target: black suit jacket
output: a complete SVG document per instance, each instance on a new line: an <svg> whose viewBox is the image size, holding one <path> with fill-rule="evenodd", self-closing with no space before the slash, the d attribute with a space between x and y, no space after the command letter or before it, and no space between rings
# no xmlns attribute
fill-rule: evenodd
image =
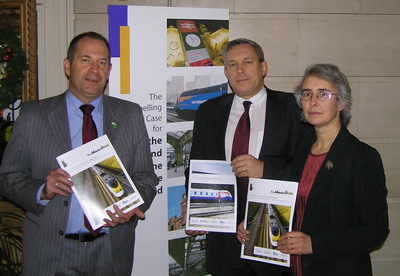
<svg viewBox="0 0 400 276"><path fill-rule="evenodd" d="M262 147L258 159L264 162L264 169L263 178L283 180L288 180L290 177L291 168L290 164L294 155L296 143L303 132L310 128L307 125L300 122L300 111L294 99L293 94L275 91L267 88L267 108L265 122L264 137ZM225 155L225 135L231 107L235 95L232 93L209 100L201 105L196 114L193 132L193 140L190 159L215 160L226 160ZM207 235L206 256L207 257L206 264L208 271L213 274L217 273L219 266L223 249L227 240L225 237L231 234L219 233L211 233Z"/></svg>
<svg viewBox="0 0 400 276"><path fill-rule="evenodd" d="M379 153L373 148L361 142L343 126L340 131L329 151L316 177L309 195L301 229L302 232L311 236L313 254L301 256L303 276L315 275L364 276L372 274L369 252L383 244L389 232L388 225L388 209L386 200L387 190L385 186L385 178L383 166ZM293 180L300 181L303 169L307 158L315 139L315 132L312 135L301 140L293 162Z"/></svg>

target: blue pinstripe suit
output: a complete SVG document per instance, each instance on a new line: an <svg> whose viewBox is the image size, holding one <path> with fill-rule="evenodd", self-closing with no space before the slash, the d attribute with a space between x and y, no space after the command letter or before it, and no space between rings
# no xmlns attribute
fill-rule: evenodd
<svg viewBox="0 0 400 276"><path fill-rule="evenodd" d="M66 197L57 196L49 202L46 207L38 206L36 202L36 197L39 187L46 181L46 177L50 171L59 167L56 161L57 156L71 150L68 120L64 94L44 100L24 103L21 109L20 115L14 125L13 133L6 150L0 170L0 195L12 201L27 210L25 219L23 223L23 275L54 275L62 253L65 231L67 224L69 210L70 196ZM109 138L145 202L140 208L143 212L148 209L155 195L155 187L159 182L154 172L149 145L149 141L141 109L137 104L104 95L104 106L103 120L104 132ZM137 220L110 229L111 249L114 275L131 275L133 263L133 252Z"/></svg>

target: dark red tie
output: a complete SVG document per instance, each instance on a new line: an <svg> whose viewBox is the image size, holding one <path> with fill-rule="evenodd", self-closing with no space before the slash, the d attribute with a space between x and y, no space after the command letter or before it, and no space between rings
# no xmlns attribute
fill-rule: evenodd
<svg viewBox="0 0 400 276"><path fill-rule="evenodd" d="M97 133L97 129L95 123L91 114L95 107L91 105L81 105L80 108L84 115L83 116L82 137L82 143L84 144L93 140L97 138L98 137Z"/></svg>
<svg viewBox="0 0 400 276"><path fill-rule="evenodd" d="M248 154L249 143L250 131L250 123L249 110L252 103L249 101L244 101L243 103L245 110L240 118L235 131L232 148L231 160L238 156ZM238 201L237 216L237 223L239 224L244 218L245 210L247 195L248 184L249 180L248 177L237 177L237 191L238 195L237 197Z"/></svg>
<svg viewBox="0 0 400 276"><path fill-rule="evenodd" d="M97 129L95 123L91 114L95 107L91 105L84 105L80 106L80 108L83 113L82 137L82 143L84 144L93 140L97 138L98 137L97 133ZM102 229L101 227L95 230L93 230L85 214L84 216L84 226L89 230L92 235L97 236L101 230Z"/></svg>

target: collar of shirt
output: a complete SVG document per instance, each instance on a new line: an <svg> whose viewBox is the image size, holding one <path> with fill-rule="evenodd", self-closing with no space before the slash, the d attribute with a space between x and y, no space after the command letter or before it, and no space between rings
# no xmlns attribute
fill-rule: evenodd
<svg viewBox="0 0 400 276"><path fill-rule="evenodd" d="M240 113L243 113L244 109L243 103L244 101L248 101L252 102L252 106L251 104L250 108L251 109L259 108L267 96L266 89L264 86L258 93L251 98L246 100L240 97L235 94L233 104L233 108L236 109L240 110Z"/></svg>
<svg viewBox="0 0 400 276"><path fill-rule="evenodd" d="M66 100L70 131L71 138L72 148L75 148L82 145L82 127L83 113L79 108L83 103L79 99L75 97L69 89L68 89L66 93ZM103 95L89 103L95 107L92 113L92 116L97 128L98 135L99 137L103 135Z"/></svg>
<svg viewBox="0 0 400 276"><path fill-rule="evenodd" d="M69 89L68 89L66 93L66 100L69 124L71 140L71 144L73 149L82 145L82 131L83 113L79 108L83 103L79 99L75 97ZM88 233L88 230L85 228L83 220L83 211L74 193L71 198L69 214L67 227L66 232L68 234L84 233ZM92 117L95 122L97 130L99 136L103 135L103 95L90 103L96 108L92 112ZM108 229L104 228L101 232L108 232Z"/></svg>
<svg viewBox="0 0 400 276"><path fill-rule="evenodd" d="M249 113L250 117L251 124L250 133L249 152L248 153L257 158L259 156L263 141L263 137L264 133L265 123L266 101L267 97L266 89L265 87L258 93L251 98L247 100L252 102ZM244 111L243 102L246 100L235 95L232 105L228 121L227 126L225 137L225 150L226 160L230 160L234 134L239 120Z"/></svg>

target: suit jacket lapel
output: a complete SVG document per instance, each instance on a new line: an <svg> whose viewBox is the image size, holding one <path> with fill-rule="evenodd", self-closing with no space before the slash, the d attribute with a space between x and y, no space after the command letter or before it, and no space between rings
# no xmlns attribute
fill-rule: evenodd
<svg viewBox="0 0 400 276"><path fill-rule="evenodd" d="M103 122L103 126L104 134L108 134L107 135L112 144L115 141L118 135L119 130L118 125L121 125L121 120L122 116L121 112L116 103L112 98L104 94Z"/></svg>
<svg viewBox="0 0 400 276"><path fill-rule="evenodd" d="M53 132L53 137L57 142L62 152L66 152L72 149L69 127L68 116L65 97L65 93L64 93L58 97L54 97L53 101L50 102L49 111L47 115L47 119L49 123L49 127Z"/></svg>
<svg viewBox="0 0 400 276"><path fill-rule="evenodd" d="M342 126L341 130L333 143L318 172L308 198L306 210L306 213L310 211L313 207L317 201L321 193L326 192L330 190L336 175L336 174L340 172L340 166L344 163L341 156L341 152L346 149L346 139L345 137L348 132L346 128Z"/></svg>
<svg viewBox="0 0 400 276"><path fill-rule="evenodd" d="M226 158L225 153L225 139L227 126L234 95L232 92L231 97L227 97L223 99L224 100L219 103L219 108L216 114L215 123L215 131L214 133L216 149L218 149L218 155L221 159L225 159Z"/></svg>
<svg viewBox="0 0 400 276"><path fill-rule="evenodd" d="M338 170L338 165L333 165L335 166L328 170L327 162L331 162L334 164L340 164L339 160L339 156L335 153L328 153L323 162L318 172L308 198L306 210L306 213L311 210L312 210L315 204L318 200L321 193L329 191L331 189L332 181L335 177Z"/></svg>
<svg viewBox="0 0 400 276"><path fill-rule="evenodd" d="M264 133L263 143L262 148L260 152L266 155L270 154L270 150L275 145L279 144L279 140L282 137L277 137L280 135L271 135L268 130L276 130L280 129L281 122L284 117L283 111L280 107L282 104L281 100L273 93L268 93L269 90L266 86L267 94L266 113Z"/></svg>
<svg viewBox="0 0 400 276"><path fill-rule="evenodd" d="M315 140L315 135L311 136L313 137L306 137L298 142L297 149L295 153L295 157L293 161L292 171L291 176L292 181L300 182L306 161L311 150L311 148Z"/></svg>

